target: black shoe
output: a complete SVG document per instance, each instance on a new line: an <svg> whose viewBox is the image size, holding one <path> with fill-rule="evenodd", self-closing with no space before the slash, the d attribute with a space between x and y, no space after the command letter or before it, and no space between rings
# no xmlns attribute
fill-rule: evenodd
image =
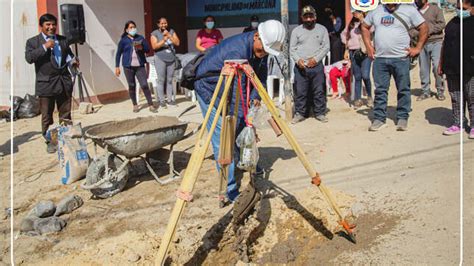
<svg viewBox="0 0 474 266"><path fill-rule="evenodd" d="M51 153L56 153L57 149L56 145L52 144L54 143L49 142L45 143L47 144L47 153L53 154Z"/></svg>

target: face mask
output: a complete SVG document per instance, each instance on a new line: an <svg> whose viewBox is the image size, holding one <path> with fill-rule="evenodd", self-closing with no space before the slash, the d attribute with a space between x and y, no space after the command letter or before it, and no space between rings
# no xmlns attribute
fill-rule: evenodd
<svg viewBox="0 0 474 266"><path fill-rule="evenodd" d="M259 24L259 22L251 22L251 27L255 29L255 27L256 29Z"/></svg>
<svg viewBox="0 0 474 266"><path fill-rule="evenodd" d="M317 21L314 20L310 21L304 21L303 23L305 27L310 29L313 28L316 22Z"/></svg>
<svg viewBox="0 0 474 266"><path fill-rule="evenodd" d="M207 29L213 29L214 27L214 22L212 21L207 22L205 24Z"/></svg>
<svg viewBox="0 0 474 266"><path fill-rule="evenodd" d="M471 14L470 13L468 10L464 10L456 9L456 13L458 17L462 18L466 18L470 17Z"/></svg>
<svg viewBox="0 0 474 266"><path fill-rule="evenodd" d="M128 34L132 36L135 36L137 32L137 29L135 28L128 30Z"/></svg>

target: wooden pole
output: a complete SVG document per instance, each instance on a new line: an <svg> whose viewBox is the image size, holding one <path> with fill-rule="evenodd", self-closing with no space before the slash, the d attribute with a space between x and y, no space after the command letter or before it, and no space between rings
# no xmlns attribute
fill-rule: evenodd
<svg viewBox="0 0 474 266"><path fill-rule="evenodd" d="M223 93L210 129L206 137L205 141L202 139L204 130L206 130L206 126L216 99L216 97L220 89L220 86L216 87L209 109L207 113L200 133L183 178L179 191L182 192L191 194L193 190L207 150L211 141L212 136L216 127L218 119L221 114L226 99L233 81L234 73L232 72L227 77ZM171 242L176 232L178 222L183 214L184 208L187 202L183 198L178 197L174 207L164 235L159 248L156 260L156 264L160 265L164 265L167 252L168 252ZM223 74L221 73L220 83L222 79Z"/></svg>
<svg viewBox="0 0 474 266"><path fill-rule="evenodd" d="M288 122L292 121L293 113L293 102L291 85L290 80L290 65L289 42L289 35L290 37L289 28L289 17L288 4L288 0L281 0L281 21L284 27L286 32L286 36L282 51L284 62L282 65L283 69L284 82L285 100L285 117Z"/></svg>

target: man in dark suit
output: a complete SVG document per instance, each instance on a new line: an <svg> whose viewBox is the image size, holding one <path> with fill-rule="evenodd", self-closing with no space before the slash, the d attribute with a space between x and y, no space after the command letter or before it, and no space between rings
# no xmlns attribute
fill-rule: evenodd
<svg viewBox="0 0 474 266"><path fill-rule="evenodd" d="M57 18L53 15L49 14L45 14L40 17L39 22L41 29L41 33L27 40L26 45L25 57L27 62L35 65L36 78L35 89L35 94L39 97L40 107L42 118L42 133L46 140L48 153L55 153L56 147L46 137L46 133L50 125L53 124L53 113L56 104L59 114L59 121L71 120L71 100L73 85L71 74L68 67L71 66L78 66L78 60L76 60L68 44L66 37L56 34L57 24Z"/></svg>

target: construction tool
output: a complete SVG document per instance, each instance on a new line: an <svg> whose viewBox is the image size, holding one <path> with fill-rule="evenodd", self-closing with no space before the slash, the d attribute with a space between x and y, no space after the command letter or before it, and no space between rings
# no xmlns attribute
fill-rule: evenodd
<svg viewBox="0 0 474 266"><path fill-rule="evenodd" d="M287 124L283 120L278 110L275 106L252 68L246 60L227 60L224 65L204 119L203 125L207 125L211 115L212 110L215 105L218 94L222 92L220 100L213 120L206 138L204 134L206 130L204 126L200 130L194 149L187 167L180 187L177 192L177 200L171 214L170 219L160 245L156 261L157 264L163 265L172 240L176 233L178 222L182 215L186 204L193 200L192 193L207 150L216 127L219 117L224 114L223 118L225 119L227 115L227 106L229 103L228 99L235 76L238 75L239 81L242 74L246 76L248 81L256 88L263 102L267 107L278 127L285 136L295 152L311 178L311 183L318 187L326 200L336 213L339 219L339 223L345 230L350 239L355 243L355 239L353 231L354 225L350 225L344 218L329 190L322 184L320 176L314 169L296 140ZM235 110L238 108L239 90L235 90L236 99ZM248 213L248 208L242 202L242 209ZM221 134L221 140L225 140L227 136L222 136ZM238 112L234 111L234 118L236 118ZM230 129L235 131L235 125ZM220 150L224 151L228 148L221 148ZM254 190L255 197L259 196ZM255 202L255 198L252 198L251 202ZM224 89L221 88L224 81Z"/></svg>

